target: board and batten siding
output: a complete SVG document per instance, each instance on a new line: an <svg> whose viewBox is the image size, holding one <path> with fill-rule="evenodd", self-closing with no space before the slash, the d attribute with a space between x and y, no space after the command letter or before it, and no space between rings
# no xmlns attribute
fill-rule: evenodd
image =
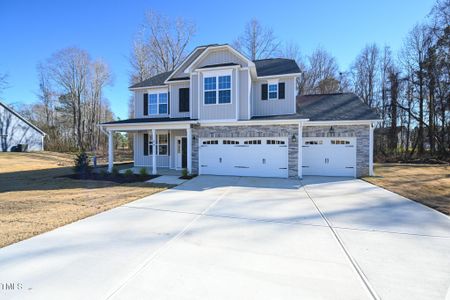
<svg viewBox="0 0 450 300"><path fill-rule="evenodd" d="M192 112L191 113L191 118L194 119L198 119L198 108L199 94L198 90L199 78L199 74L197 73L193 73L191 77L190 95L191 107Z"/></svg>
<svg viewBox="0 0 450 300"><path fill-rule="evenodd" d="M193 66L195 68L193 69L211 65L229 63L235 63L241 65L242 67L246 67L248 66L246 61L245 61L228 50L213 50L215 51L210 51L203 57Z"/></svg>
<svg viewBox="0 0 450 300"><path fill-rule="evenodd" d="M269 100L261 100L261 85L267 83L267 80L258 80L252 83L253 89L253 99L252 114L255 116L273 115L277 115L292 114L296 112L296 81L294 76L289 78L280 78L279 82L285 82L285 99Z"/></svg>
<svg viewBox="0 0 450 300"><path fill-rule="evenodd" d="M249 118L249 101L252 99L250 98L251 86L248 85L251 84L251 78L249 78L249 71L248 69L246 70L242 70L238 71L239 73L239 120L248 120Z"/></svg>
<svg viewBox="0 0 450 300"><path fill-rule="evenodd" d="M26 122L21 119L0 104L0 152L11 151L12 146L16 146L19 144L27 144L28 146L27 151L44 151L43 139L44 135Z"/></svg>
<svg viewBox="0 0 450 300"><path fill-rule="evenodd" d="M152 166L152 155L144 156L144 132L139 132L134 134L134 166ZM169 167L169 155L157 155L156 157L157 167ZM149 136L149 139L151 139L151 132L148 132Z"/></svg>
<svg viewBox="0 0 450 300"><path fill-rule="evenodd" d="M179 112L179 89L182 88L190 88L190 84L189 81L184 81L186 82L172 83L169 85L170 97L170 117L175 118L189 117L190 116L190 112Z"/></svg>
<svg viewBox="0 0 450 300"><path fill-rule="evenodd" d="M170 114L166 114L150 115L144 116L144 110L143 112L144 105L143 101L144 103L143 97L144 99L144 93L152 93L152 89L147 89L143 90L138 90L134 92L135 113L134 114L135 118L157 118L168 117L169 115ZM158 92L160 92L162 88L157 88ZM171 110L170 106L168 110ZM173 95L170 95L170 99L171 97Z"/></svg>

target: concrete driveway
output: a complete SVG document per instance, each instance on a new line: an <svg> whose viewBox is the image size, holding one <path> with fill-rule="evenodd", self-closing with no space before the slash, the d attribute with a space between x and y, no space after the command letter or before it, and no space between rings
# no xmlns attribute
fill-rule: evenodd
<svg viewBox="0 0 450 300"><path fill-rule="evenodd" d="M419 204L360 180L312 177L299 181L277 179L201 176L173 189L162 192L15 244L0 250L0 298L17 299L325 299L445 299L450 283L450 218Z"/></svg>

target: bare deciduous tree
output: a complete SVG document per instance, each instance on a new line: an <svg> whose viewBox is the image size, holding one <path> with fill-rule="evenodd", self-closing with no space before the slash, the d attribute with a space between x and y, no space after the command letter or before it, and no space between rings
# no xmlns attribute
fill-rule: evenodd
<svg viewBox="0 0 450 300"><path fill-rule="evenodd" d="M378 77L379 68L380 50L376 44L372 44L366 46L357 57L351 68L353 77L353 81L355 92L361 97L363 101L371 107L375 107L376 88Z"/></svg>
<svg viewBox="0 0 450 300"><path fill-rule="evenodd" d="M237 38L233 43L233 46L245 55L252 60L263 59L279 54L281 44L276 37L272 29L264 26L256 19L252 19L246 24L245 28L244 33Z"/></svg>
<svg viewBox="0 0 450 300"><path fill-rule="evenodd" d="M174 20L153 11L146 12L145 22L143 23L139 32L133 43L132 51L130 61L132 69L130 82L135 83L146 79L153 75L172 70L178 66L185 58L188 45L195 33L195 25L191 22L182 18L178 18Z"/></svg>
<svg viewBox="0 0 450 300"><path fill-rule="evenodd" d="M416 24L408 35L404 43L401 53L401 60L406 68L409 68L415 71L417 80L414 84L417 86L417 97L419 102L418 139L418 150L419 154L424 154L424 112L425 86L425 62L428 49L431 45L431 38L429 32L429 28L424 24Z"/></svg>
<svg viewBox="0 0 450 300"><path fill-rule="evenodd" d="M97 124L106 121L112 120L112 114L108 104L103 95L104 88L111 83L111 73L107 64L100 60L93 61L87 52L78 48L66 48L55 53L46 62L38 64L39 85L38 102L22 112L47 133L46 149L64 151L76 149L95 150L100 148L101 144L105 144L106 138L101 134Z"/></svg>
<svg viewBox="0 0 450 300"><path fill-rule="evenodd" d="M328 52L321 48L317 48L311 55L307 57L307 63L300 80L299 90L299 94L310 94L328 92L338 92L339 88L338 76L338 70L339 68L336 59Z"/></svg>
<svg viewBox="0 0 450 300"><path fill-rule="evenodd" d="M8 80L7 82L8 75L5 73L0 73L0 98L2 93L8 86Z"/></svg>

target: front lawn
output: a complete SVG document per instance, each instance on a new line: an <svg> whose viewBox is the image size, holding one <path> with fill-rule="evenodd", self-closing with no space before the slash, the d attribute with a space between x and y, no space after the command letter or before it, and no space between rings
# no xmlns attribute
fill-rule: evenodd
<svg viewBox="0 0 450 300"><path fill-rule="evenodd" d="M444 165L408 164L386 164L375 164L374 172L376 176L363 178L364 180L428 206L450 216L450 165Z"/></svg>
<svg viewBox="0 0 450 300"><path fill-rule="evenodd" d="M117 183L109 181L87 180L79 180L63 177L72 173L73 155L48 152L40 153L0 153L0 247L16 242L106 210L113 208L166 189L166 187L144 183Z"/></svg>

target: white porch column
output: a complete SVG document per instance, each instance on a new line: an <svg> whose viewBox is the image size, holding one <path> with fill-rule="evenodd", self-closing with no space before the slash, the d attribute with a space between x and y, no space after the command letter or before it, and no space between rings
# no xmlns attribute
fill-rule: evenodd
<svg viewBox="0 0 450 300"><path fill-rule="evenodd" d="M304 123L300 122L298 128L298 176L301 180L302 178L302 164L303 166L302 157L303 140L302 138L303 124Z"/></svg>
<svg viewBox="0 0 450 300"><path fill-rule="evenodd" d="M108 132L108 172L112 173L114 158L114 150L113 135L113 131L111 130L109 131Z"/></svg>
<svg viewBox="0 0 450 300"><path fill-rule="evenodd" d="M374 175L373 170L373 156L374 138L373 134L374 132L374 124L370 123L369 134L369 176L373 176Z"/></svg>
<svg viewBox="0 0 450 300"><path fill-rule="evenodd" d="M157 142L156 137L156 130L154 129L152 129L152 174L155 175L157 174L156 157L156 146Z"/></svg>
<svg viewBox="0 0 450 300"><path fill-rule="evenodd" d="M187 168L188 174L191 174L192 172L192 130L190 127L186 129L187 139Z"/></svg>

